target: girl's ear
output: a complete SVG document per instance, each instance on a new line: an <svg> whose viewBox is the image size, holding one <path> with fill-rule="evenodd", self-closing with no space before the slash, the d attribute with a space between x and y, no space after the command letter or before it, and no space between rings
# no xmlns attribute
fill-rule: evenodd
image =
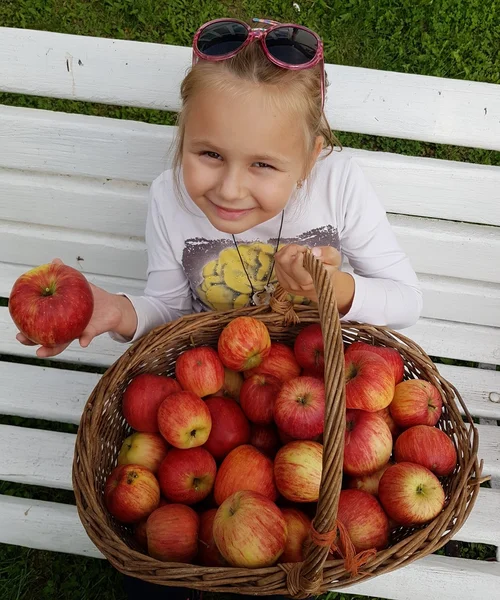
<svg viewBox="0 0 500 600"><path fill-rule="evenodd" d="M323 136L317 136L315 140L313 150L306 168L303 179L306 179L309 175L317 160L324 146L324 140Z"/></svg>

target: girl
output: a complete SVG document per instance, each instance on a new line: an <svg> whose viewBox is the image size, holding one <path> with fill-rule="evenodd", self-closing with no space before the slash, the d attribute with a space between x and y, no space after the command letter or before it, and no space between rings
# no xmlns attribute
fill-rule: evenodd
<svg viewBox="0 0 500 600"><path fill-rule="evenodd" d="M222 19L204 24L195 35L193 46L193 66L181 85L182 104L173 167L159 176L151 186L146 231L148 274L145 294L139 297L110 293L94 286L95 308L91 321L78 342L85 348L94 337L107 331L116 341L135 341L154 327L195 311L222 310L265 302L277 281L294 297L295 302L316 302L312 279L301 263L307 247L325 264L334 284L341 319L404 328L416 323L423 305L417 277L396 240L379 200L353 158L333 149L335 141L323 111L325 88L322 42L315 33L304 27L254 19L260 26L254 29L236 20ZM54 348L39 347L37 355L44 358L59 354L66 346ZM351 263L353 275L341 269L343 256ZM20 334L16 338L23 344L31 343Z"/></svg>

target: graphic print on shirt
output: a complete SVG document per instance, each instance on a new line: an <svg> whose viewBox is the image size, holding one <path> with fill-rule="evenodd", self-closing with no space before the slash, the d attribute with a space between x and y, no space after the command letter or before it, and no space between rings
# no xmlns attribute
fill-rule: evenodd
<svg viewBox="0 0 500 600"><path fill-rule="evenodd" d="M239 253L231 239L208 240L201 238L186 239L182 260L183 267L196 295L205 306L212 310L225 310L247 306L252 295L252 285L254 292L263 290L270 278L270 283L277 284L274 268L270 277L277 240L270 238L267 242L255 241L237 241ZM292 243L310 247L323 246L332 246L340 250L338 231L329 224L306 232L295 238L281 238L278 248ZM296 303L309 303L307 299L295 296L292 300Z"/></svg>

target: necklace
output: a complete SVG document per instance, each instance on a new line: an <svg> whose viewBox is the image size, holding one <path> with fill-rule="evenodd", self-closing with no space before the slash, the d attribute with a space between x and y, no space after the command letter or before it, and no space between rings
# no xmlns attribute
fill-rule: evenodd
<svg viewBox="0 0 500 600"><path fill-rule="evenodd" d="M230 234L232 235L233 242L237 251L241 264L250 286L252 294L249 302L249 306L256 306L268 303L271 295L275 288L270 282L272 274L274 270L275 260L274 256L272 262L268 278L265 287L261 290L255 290L246 268L237 243L234 234ZM275 255L278 250L284 221L284 209L281 215L281 219L279 231L274 253Z"/></svg>

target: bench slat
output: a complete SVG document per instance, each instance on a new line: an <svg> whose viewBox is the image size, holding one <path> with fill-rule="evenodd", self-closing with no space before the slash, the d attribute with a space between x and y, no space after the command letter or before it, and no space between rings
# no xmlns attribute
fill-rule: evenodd
<svg viewBox="0 0 500 600"><path fill-rule="evenodd" d="M141 184L147 185L170 164L168 152L177 128L131 121L6 106L0 106L0 166L7 170L0 176L0 214L14 221L35 220L41 212L41 222L66 227L70 205L85 201L91 215L95 215L92 229L138 236L134 216L141 209L142 203L134 186ZM388 212L495 225L500 225L500 167L481 165L346 148L342 151L355 157L374 186ZM47 208L53 217L38 210L30 217L24 206L38 207L46 196L55 206ZM8 201L12 194L24 200L21 214L14 203ZM114 201L113 191L122 189L124 197L120 202ZM111 221L108 211L117 213L116 224ZM73 183L60 175L69 175L79 178ZM83 214L83 222L75 227L84 228L88 218ZM125 230L115 231L123 222ZM69 185L71 198L65 197ZM102 183L110 179L122 181ZM4 192L7 202L1 199Z"/></svg>
<svg viewBox="0 0 500 600"><path fill-rule="evenodd" d="M415 600L415 589L420 600L434 600L438 597L443 600L455 600L460 597L475 600L491 598L500 585L500 565L495 562L490 562L430 555L394 572L385 574L365 582L344 588L345 593L362 594L395 600ZM0 542L51 551L64 552L98 558L104 558L88 537L79 519L76 507L67 505L6 496L0 496Z"/></svg>
<svg viewBox="0 0 500 600"><path fill-rule="evenodd" d="M0 89L5 91L112 104L174 110L179 110L179 84L191 62L191 48L185 47L54 33L20 29L2 28L2 52L0 56ZM327 64L326 68L332 91L327 96L326 113L332 127L338 130L484 148L499 149L500 129L496 116L500 111L500 92L498 86L491 84Z"/></svg>

